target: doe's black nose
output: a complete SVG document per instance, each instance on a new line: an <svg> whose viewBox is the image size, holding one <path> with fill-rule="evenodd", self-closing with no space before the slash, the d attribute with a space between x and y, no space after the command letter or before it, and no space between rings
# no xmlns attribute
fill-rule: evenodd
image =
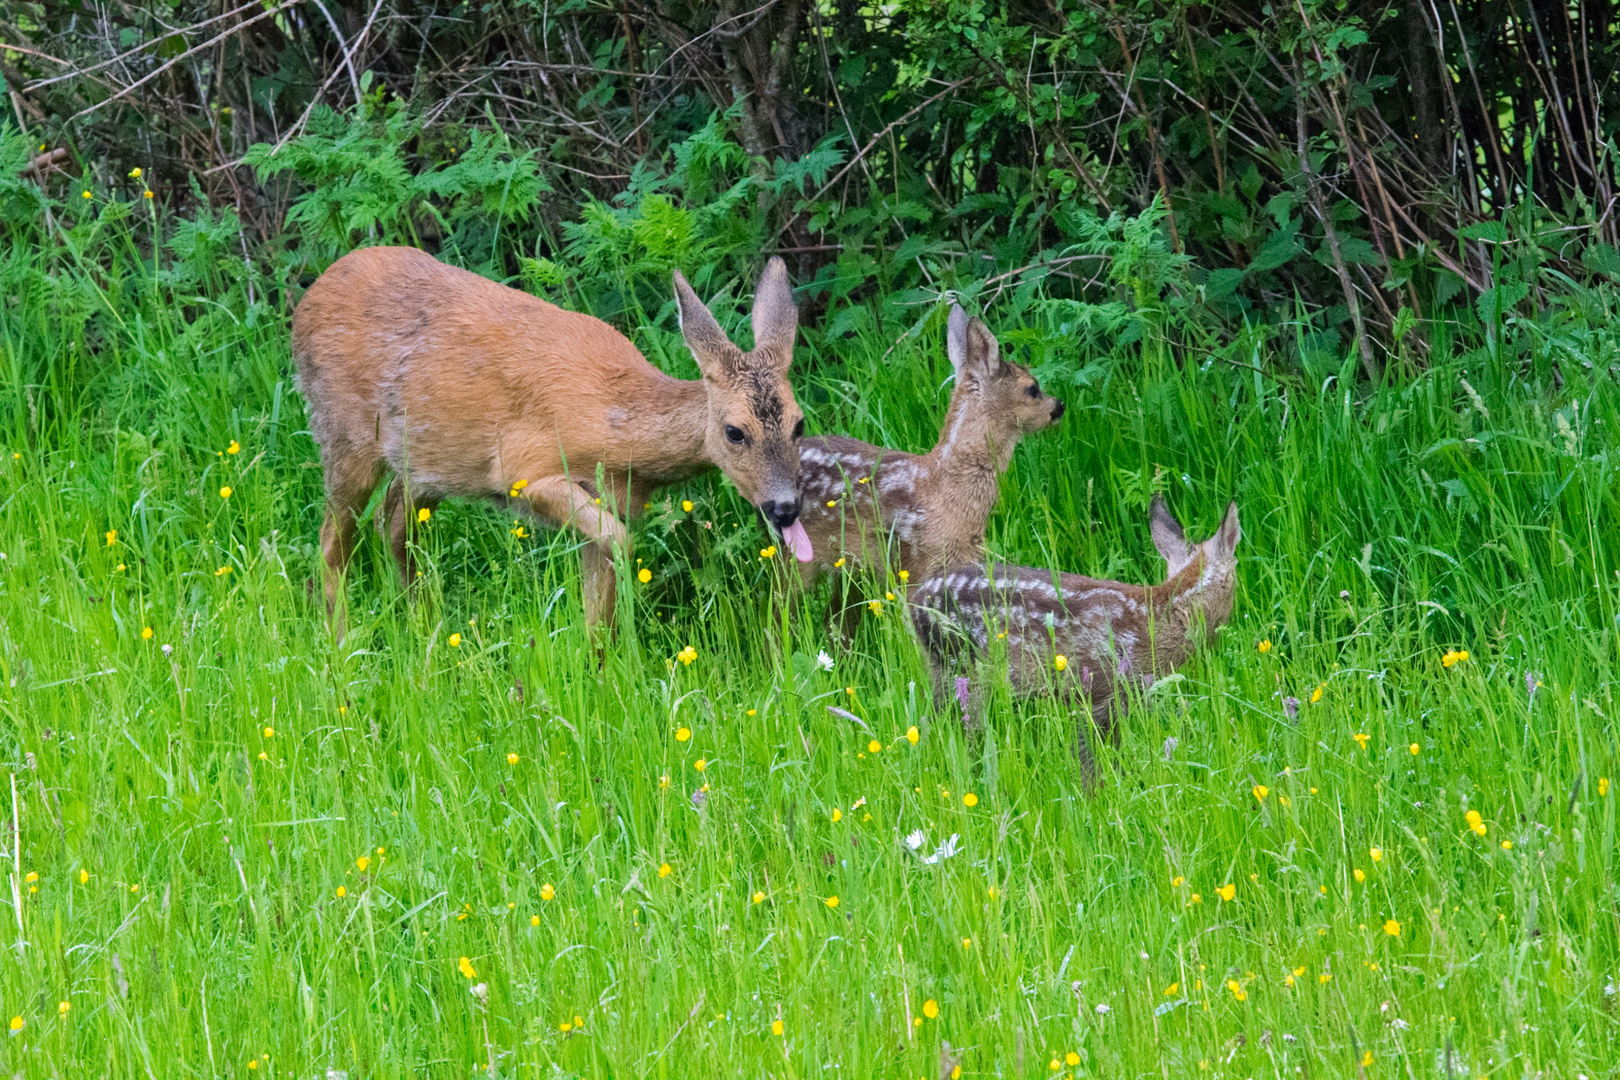
<svg viewBox="0 0 1620 1080"><path fill-rule="evenodd" d="M760 504L760 510L771 523L780 529L786 529L792 525L800 514L801 505L798 499L790 501L780 502L773 500L769 500Z"/></svg>
<svg viewBox="0 0 1620 1080"><path fill-rule="evenodd" d="M1066 411L1065 403L1061 400L1057 400L1052 410L1051 417L1053 422L1059 421Z"/></svg>

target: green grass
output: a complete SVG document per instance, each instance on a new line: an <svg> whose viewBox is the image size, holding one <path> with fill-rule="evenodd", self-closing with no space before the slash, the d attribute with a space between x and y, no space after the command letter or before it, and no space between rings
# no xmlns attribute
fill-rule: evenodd
<svg viewBox="0 0 1620 1080"><path fill-rule="evenodd" d="M1000 557L1144 581L1157 575L1144 513L1154 470L1192 535L1203 536L1235 497L1245 524L1236 614L1214 647L1131 713L1098 795L1082 795L1071 719L1052 705L997 703L979 741L931 709L925 671L896 611L864 623L855 647L822 672L819 611L780 613L756 521L717 479L667 493L637 540L653 583L627 586L620 641L599 670L583 637L571 537L513 537L509 517L448 503L428 527L422 602L404 602L376 538L365 541L352 584L352 637L336 649L312 600L320 475L289 375L284 316L264 300L205 303L143 271L127 238L73 235L78 259L18 245L5 258L0 316L0 729L21 825L0 922L0 1012L23 1025L0 1043L0 1068L23 1075L465 1077L940 1076L948 1041L967 1076L1077 1076L1358 1076L1441 1076L1448 1050L1458 1076L1616 1076L1617 890L1615 685L1620 595L1619 395L1609 374L1539 356L1504 366L1438 348L1429 371L1370 394L1308 379L1263 351L1256 366L1114 357L1101 382L1062 388L1071 416L1019 448L991 534ZM943 350L927 339L846 341L835 357L804 349L797 379L813 428L928 446L945 405ZM901 845L912 830L961 839L956 857L926 866ZM872 733L827 711L846 706Z"/></svg>

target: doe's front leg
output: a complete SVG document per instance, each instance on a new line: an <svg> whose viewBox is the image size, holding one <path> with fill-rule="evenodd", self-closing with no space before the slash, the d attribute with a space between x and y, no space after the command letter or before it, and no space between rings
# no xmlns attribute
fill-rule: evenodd
<svg viewBox="0 0 1620 1080"><path fill-rule="evenodd" d="M582 552L582 597L587 635L594 637L599 627L605 626L611 632L617 594L615 558L620 551L627 559L631 553L631 542L627 528L603 501L566 476L554 476L530 484L525 492L537 514L563 525L571 525L588 540Z"/></svg>

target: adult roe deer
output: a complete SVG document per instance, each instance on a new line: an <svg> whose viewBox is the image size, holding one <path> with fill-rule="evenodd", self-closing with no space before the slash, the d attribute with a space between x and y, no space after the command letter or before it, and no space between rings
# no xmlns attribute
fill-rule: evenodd
<svg viewBox="0 0 1620 1080"><path fill-rule="evenodd" d="M807 583L821 571L836 565L862 564L902 571L918 582L946 566L982 558L987 521L999 497L999 481L1021 436L1047 427L1064 416L1064 403L1044 393L1027 369L1001 359L998 342L985 324L953 304L947 323L947 351L957 381L937 445L926 454L909 454L838 436L808 437L800 445L803 524L813 545L813 558L799 567Z"/></svg>
<svg viewBox="0 0 1620 1080"><path fill-rule="evenodd" d="M797 557L810 558L809 542L799 522L799 441L804 422L787 377L798 316L782 259L771 259L760 279L752 312L755 347L746 353L733 344L678 270L673 275L681 331L703 374L699 380L675 380L652 366L623 334L599 319L571 311L449 265L413 248L373 247L354 251L333 264L308 290L293 316L292 347L324 471L327 506L322 531L324 594L337 639L344 635L341 589L361 514L385 469L394 473L379 515L406 587L414 580L410 543L420 511L456 495L494 498L555 525L571 524L585 535L582 576L587 629L611 622L615 598L613 548L631 551L622 516L637 515L651 490L716 465L780 532Z"/></svg>
<svg viewBox="0 0 1620 1080"><path fill-rule="evenodd" d="M1241 536L1237 504L1232 502L1215 534L1200 544L1191 544L1161 498L1155 495L1150 511L1150 531L1154 545L1167 562L1166 578L1160 585L1144 587L1027 567L964 565L949 568L921 585L912 596L912 622L934 674L936 706L946 702L945 679L958 671L966 722L974 725L972 683L979 665L999 644L1005 646L1009 683L1015 696L1026 697L1049 692L1086 704L1101 735L1114 739L1113 716L1121 691L1130 685L1142 690L1182 665L1202 638L1230 620L1236 576L1235 550ZM1076 736L1088 781L1095 769L1084 730Z"/></svg>

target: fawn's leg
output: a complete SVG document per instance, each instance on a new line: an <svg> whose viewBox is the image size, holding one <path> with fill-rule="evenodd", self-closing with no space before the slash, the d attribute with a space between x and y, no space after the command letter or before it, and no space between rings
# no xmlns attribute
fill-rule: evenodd
<svg viewBox="0 0 1620 1080"><path fill-rule="evenodd" d="M416 531L418 510L425 508L431 511L437 508L437 501L411 499L402 478L396 477L387 490L381 514L382 521L386 529L392 554L401 578L402 586L408 594L413 593L416 575L415 560L411 550Z"/></svg>
<svg viewBox="0 0 1620 1080"><path fill-rule="evenodd" d="M340 448L323 448L327 505L321 532L323 590L326 610L335 642L341 643L346 631L346 602L344 584L347 568L355 546L359 518L376 483L381 462L343 454Z"/></svg>
<svg viewBox="0 0 1620 1080"><path fill-rule="evenodd" d="M614 571L614 550L619 547L627 558L631 553L630 538L625 526L602 501L565 476L553 476L532 483L524 492L537 514L563 525L572 525L589 540L582 553L582 589L586 628L589 635L604 624L611 630L616 598L616 583Z"/></svg>

